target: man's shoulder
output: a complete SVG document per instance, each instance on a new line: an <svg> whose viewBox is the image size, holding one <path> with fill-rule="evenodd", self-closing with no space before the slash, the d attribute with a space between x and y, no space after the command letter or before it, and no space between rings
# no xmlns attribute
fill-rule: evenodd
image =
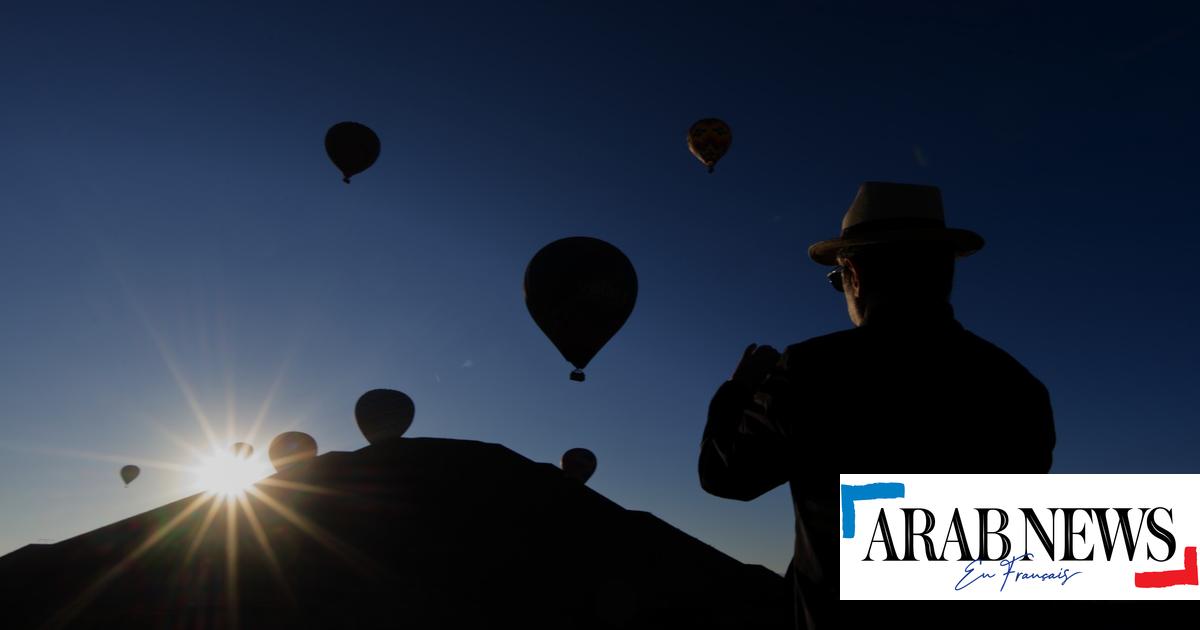
<svg viewBox="0 0 1200 630"><path fill-rule="evenodd" d="M1029 371L1027 367L1005 350L992 342L968 330L962 329L964 339L971 345L976 353L986 357L996 364L1002 365L1012 372L1035 382L1040 386L1045 386Z"/></svg>
<svg viewBox="0 0 1200 630"><path fill-rule="evenodd" d="M787 346L781 358L781 366L785 368L794 367L793 359L799 359L807 363L815 360L819 363L825 363L838 357L846 356L849 349L862 343L864 336L861 328L852 328L810 338Z"/></svg>
<svg viewBox="0 0 1200 630"><path fill-rule="evenodd" d="M848 343L854 343L862 337L863 329L859 328L850 328L810 338L787 346L787 351L810 352L817 352L830 349L835 349Z"/></svg>
<svg viewBox="0 0 1200 630"><path fill-rule="evenodd" d="M856 356L860 359L882 340L865 327L857 327L814 337L789 345L783 353L780 364L783 368L793 368L803 365L830 365ZM940 347L957 347L960 361L990 365L1010 374L1040 382L1026 367L1009 353L995 344L957 324L948 329L950 336L935 344ZM967 356L960 355L964 350Z"/></svg>

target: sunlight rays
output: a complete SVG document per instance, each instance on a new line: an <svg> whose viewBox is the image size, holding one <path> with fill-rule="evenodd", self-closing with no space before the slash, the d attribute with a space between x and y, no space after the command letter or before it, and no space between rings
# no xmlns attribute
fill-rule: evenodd
<svg viewBox="0 0 1200 630"><path fill-rule="evenodd" d="M252 441L257 435L269 413L270 409L278 391L282 385L285 376L290 362L290 357L283 361L278 372L266 394L257 414L251 425L246 437L246 441Z"/></svg>
<svg viewBox="0 0 1200 630"><path fill-rule="evenodd" d="M257 576L269 573L289 602L296 603L284 564L293 561L281 551L308 538L318 543L316 551L326 550L362 574L377 574L382 570L368 557L295 509L292 501L303 494L322 496L346 495L342 490L297 481L272 478L265 444L253 449L239 448L241 456L230 449L239 440L251 445L266 429L286 384L289 368L302 340L293 338L276 369L262 375L271 379L263 397L240 409L231 340L218 304L215 342L221 372L214 383L225 390L221 393L209 392L204 378L194 382L188 375L197 368L189 361L188 344L178 345L166 329L157 325L115 260L105 260L119 283L127 303L165 369L169 389L179 392L174 413L135 411L123 415L145 421L156 450L174 445L183 456L180 460L152 459L80 449L21 447L0 442L0 449L11 448L40 454L116 464L136 463L141 467L191 475L200 493L173 505L167 513L157 509L131 518L132 529L114 528L115 555L97 570L72 601L57 612L49 627L63 627L75 622L86 607L99 605L106 590L125 592L127 579L142 567L168 563L176 567L181 581L168 589L205 589L207 566L215 571L211 579L225 582L203 598L225 609L216 616L226 628L241 625L240 604L251 601L243 589L257 584ZM205 322L200 322L199 345L207 349L213 342L205 333ZM188 417L198 425L199 434L176 423ZM173 480L161 475L150 490L159 491ZM290 413L290 424L303 423L305 414ZM261 491L256 484L275 489L274 495ZM143 502L149 496L141 491L136 499Z"/></svg>
<svg viewBox="0 0 1200 630"><path fill-rule="evenodd" d="M209 509L186 554L183 561L184 565L189 565L202 544L204 538L216 517L223 503L218 500L213 500Z"/></svg>
<svg viewBox="0 0 1200 630"><path fill-rule="evenodd" d="M197 489L226 497L238 497L250 486L270 474L269 468L259 455L244 457L237 456L225 451L218 451L207 457L203 458L193 472Z"/></svg>
<svg viewBox="0 0 1200 630"><path fill-rule="evenodd" d="M295 599L288 582L283 572L273 548L266 533L259 520L256 512L245 495L240 495L236 499L246 516L255 538L267 561L268 567L290 603L295 604Z"/></svg>
<svg viewBox="0 0 1200 630"><path fill-rule="evenodd" d="M247 489L247 493L258 500L318 543L325 547L362 574L373 574L379 572L379 568L374 561L323 528L280 502L266 493L253 486Z"/></svg>
<svg viewBox="0 0 1200 630"><path fill-rule="evenodd" d="M199 460L205 458L205 452L185 440L177 434L173 432L164 425L150 418L146 418L147 424L161 434L176 446L193 457L194 459Z"/></svg>
<svg viewBox="0 0 1200 630"><path fill-rule="evenodd" d="M298 491L316 494L331 495L344 495L349 494L343 491L300 482L273 478L267 478L260 481L255 485L265 486Z"/></svg>
<svg viewBox="0 0 1200 630"><path fill-rule="evenodd" d="M182 366L173 353L165 335L155 326L143 304L137 297L128 278L115 265L110 268L121 287L127 303L136 314L145 332L152 342L159 357L176 386L193 418L200 427L212 450L217 451L221 449L221 442L214 427L214 423L205 410L196 391L187 378ZM227 341L222 315L218 309L218 335L217 346L225 365L223 370L226 442L235 442L237 418L236 391L233 364ZM260 430L283 383L289 366L297 348L293 342L284 354L284 358L261 404L247 435L242 441L252 442Z"/></svg>
<svg viewBox="0 0 1200 630"><path fill-rule="evenodd" d="M126 455L109 454L85 450L43 447L21 444L0 442L0 448L22 452L110 463L123 464L134 463L141 467L157 469L175 472L192 472L194 467L163 460L148 459Z"/></svg>
<svg viewBox="0 0 1200 630"><path fill-rule="evenodd" d="M385 572L375 561L295 509L289 503L300 493L329 496L346 495L345 491L314 484L275 478L254 479L237 488L210 487L193 498L165 523L154 528L114 565L98 574L69 605L60 610L48 627L66 627L106 589L151 551L167 555L155 556L160 561L181 558L179 565L182 574L192 571L203 556L224 564L222 588L214 594L221 603L220 619L225 627L236 628L240 625L242 593L242 563L248 562L267 571L289 603L296 605L296 599L270 533L294 545L295 540L278 527L284 522L302 538L307 537L348 565L351 569L364 576L378 575ZM252 471L263 463L232 456L226 451L217 453L214 459L218 464L248 465ZM175 531L183 532L184 537L163 545ZM277 497L259 487L276 489L284 494ZM224 527L216 524L223 511Z"/></svg>
<svg viewBox="0 0 1200 630"><path fill-rule="evenodd" d="M195 419L201 427L211 446L215 449L219 446L219 440L193 389L187 381L181 369L170 352L165 341L159 333L151 327L147 319L145 323L148 332L153 340L161 358L184 398Z"/></svg>
<svg viewBox="0 0 1200 630"><path fill-rule="evenodd" d="M206 495L200 495L178 514L169 521L149 534L146 539L124 558L86 587L72 603L62 608L48 624L53 628L64 627L112 581L123 573L139 558L169 534L183 521L213 497Z"/></svg>
<svg viewBox="0 0 1200 630"><path fill-rule="evenodd" d="M236 628L238 617L238 550L237 519L236 502L225 496L224 501L227 522L225 550L226 566L226 577L225 581L226 593L226 603L229 614L230 627Z"/></svg>

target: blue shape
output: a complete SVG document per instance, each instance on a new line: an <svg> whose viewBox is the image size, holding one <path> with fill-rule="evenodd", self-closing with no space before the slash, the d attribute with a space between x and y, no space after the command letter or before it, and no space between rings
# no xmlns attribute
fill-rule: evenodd
<svg viewBox="0 0 1200 630"><path fill-rule="evenodd" d="M903 483L874 483L857 486L842 484L841 489L843 538L853 538L855 534L855 511L854 502L864 500L899 498L905 498L905 489Z"/></svg>

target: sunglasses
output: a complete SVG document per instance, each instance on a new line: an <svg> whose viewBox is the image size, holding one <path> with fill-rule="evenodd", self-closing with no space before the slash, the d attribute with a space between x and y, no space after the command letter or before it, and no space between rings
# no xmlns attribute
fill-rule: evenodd
<svg viewBox="0 0 1200 630"><path fill-rule="evenodd" d="M835 267L832 271L827 274L827 278L834 290L840 293L844 293L844 280L843 275L845 267L840 265Z"/></svg>

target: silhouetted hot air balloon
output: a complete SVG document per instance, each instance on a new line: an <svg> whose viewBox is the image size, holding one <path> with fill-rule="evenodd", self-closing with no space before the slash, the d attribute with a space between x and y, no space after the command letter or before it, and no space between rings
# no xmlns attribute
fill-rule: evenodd
<svg viewBox="0 0 1200 630"><path fill-rule="evenodd" d="M120 470L120 476L126 487L140 475L140 468L135 465L125 465Z"/></svg>
<svg viewBox="0 0 1200 630"><path fill-rule="evenodd" d="M344 175L343 181L349 185L352 176L364 171L372 165L379 156L381 145L379 138L371 129L359 123L346 121L338 123L329 129L325 138L325 146L327 153L332 161Z"/></svg>
<svg viewBox="0 0 1200 630"><path fill-rule="evenodd" d="M605 241L588 237L569 237L552 242L541 249L528 264L524 279L524 293L527 307L535 322L567 360L575 366L570 379L584 381L583 368L621 327L632 312L637 296L637 276L632 264L620 250Z"/></svg>
<svg viewBox="0 0 1200 630"><path fill-rule="evenodd" d="M359 428L370 444L376 444L400 438L412 424L415 412L415 405L410 397L399 391L387 389L375 389L367 392L360 397L355 406L355 417Z"/></svg>
<svg viewBox="0 0 1200 630"><path fill-rule="evenodd" d="M687 137L688 146L691 153L708 168L708 172L712 173L715 165L729 149L732 141L732 132L728 125L720 119L710 118L697 121L690 127Z"/></svg>
<svg viewBox="0 0 1200 630"><path fill-rule="evenodd" d="M560 465L566 476L584 483L594 474L597 466L597 458L590 450L583 448L571 448L563 454Z"/></svg>
<svg viewBox="0 0 1200 630"><path fill-rule="evenodd" d="M280 471L298 462L315 457L317 453L317 442L309 435L302 432L291 431L282 433L274 438L269 445L269 457L275 469Z"/></svg>
<svg viewBox="0 0 1200 630"><path fill-rule="evenodd" d="M243 442L236 442L231 446L231 450L235 457L242 459L248 459L253 455L254 449L251 444Z"/></svg>

